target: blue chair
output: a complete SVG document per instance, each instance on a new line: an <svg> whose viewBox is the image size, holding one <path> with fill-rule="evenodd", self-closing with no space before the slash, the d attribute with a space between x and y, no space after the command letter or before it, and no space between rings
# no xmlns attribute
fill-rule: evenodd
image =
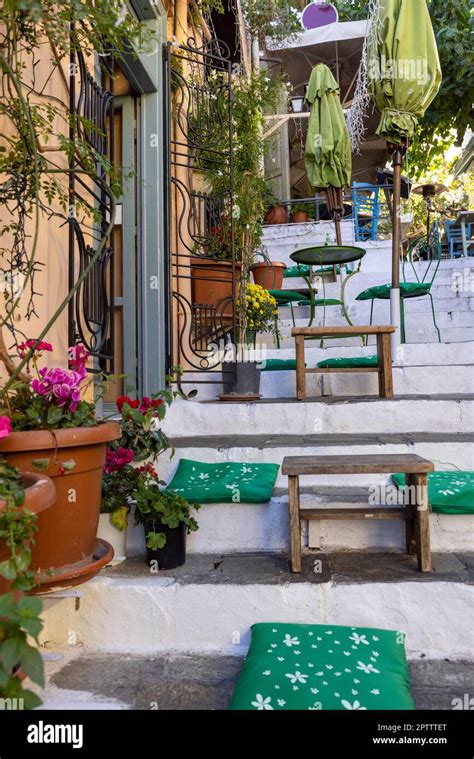
<svg viewBox="0 0 474 759"><path fill-rule="evenodd" d="M352 182L353 215L355 239L358 241L371 240L376 240L380 213L380 202L379 198L380 188L367 183Z"/></svg>
<svg viewBox="0 0 474 759"><path fill-rule="evenodd" d="M446 221L445 226L446 234L449 246L449 252L450 258L462 257L464 255L461 225L457 224L453 221ZM466 237L468 244L468 252L470 256L469 249L473 244L471 226L470 224L466 224Z"/></svg>

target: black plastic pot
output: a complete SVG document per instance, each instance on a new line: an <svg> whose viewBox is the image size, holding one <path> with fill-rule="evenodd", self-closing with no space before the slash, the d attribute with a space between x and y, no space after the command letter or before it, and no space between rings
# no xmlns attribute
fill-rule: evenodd
<svg viewBox="0 0 474 759"><path fill-rule="evenodd" d="M166 542L164 548L153 550L147 547L146 550L148 564L155 560L159 569L172 569L181 566L185 563L186 555L186 536L187 532L185 523L180 523L177 528L172 528L159 522L150 520L143 523L146 538L147 532L163 532L166 536Z"/></svg>
<svg viewBox="0 0 474 759"><path fill-rule="evenodd" d="M260 369L256 362L234 362L226 362L223 374L223 390L225 395L236 395L243 396L247 395L251 396L259 394L260 384Z"/></svg>

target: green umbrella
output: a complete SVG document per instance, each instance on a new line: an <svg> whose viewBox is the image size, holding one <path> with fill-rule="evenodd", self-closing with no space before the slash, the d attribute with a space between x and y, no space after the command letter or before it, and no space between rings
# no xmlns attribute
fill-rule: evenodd
<svg viewBox="0 0 474 759"><path fill-rule="evenodd" d="M393 228L391 305L392 323L400 327L399 312L400 305L399 294L400 219L399 212L402 156L409 142L415 135L418 123L438 92L442 78L437 47L426 0L380 0L378 18L374 19L376 33L370 35L367 66L369 89L382 116L377 131L387 142L393 153ZM399 329L393 345L395 354L399 338Z"/></svg>
<svg viewBox="0 0 474 759"><path fill-rule="evenodd" d="M337 243L341 244L340 226L339 222L343 214L343 188L351 185L351 147L349 135L339 96L339 87L330 70L325 64L320 63L313 68L306 93L306 99L311 105L305 151L305 163L308 179L314 191L326 190L328 201L328 208L335 219Z"/></svg>

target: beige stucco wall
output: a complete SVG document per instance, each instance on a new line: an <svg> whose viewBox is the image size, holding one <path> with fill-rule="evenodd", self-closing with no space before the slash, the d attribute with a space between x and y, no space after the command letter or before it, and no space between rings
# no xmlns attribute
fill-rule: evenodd
<svg viewBox="0 0 474 759"><path fill-rule="evenodd" d="M19 343L24 337L37 338L66 296L68 289L68 224L64 222L64 210L56 203L51 206L51 210L60 213L61 217L49 217L45 212L38 215L38 233L35 260L42 264L34 279L34 287L37 294L34 298L36 315L26 319L29 286L21 297L13 322ZM51 49L46 43L38 48L35 72L34 88L36 92L42 92L42 96L31 95L32 102L46 104L50 102L56 107L61 107L61 102L67 104L69 96L67 88L68 76L68 60L62 65L64 77L57 68L52 76ZM67 306L61 316L43 338L54 346L54 354L45 354L41 360L42 365L66 367L67 363L68 335ZM58 150L57 133L69 134L66 111L63 115L56 115L48 139L39 141L37 149L57 167L67 168L66 156ZM6 144L6 137L15 133L14 125L6 115L0 118L0 144ZM27 225L28 238L27 249L31 256L37 214L33 211L32 218ZM6 344L10 348L14 342L5 326L3 330ZM56 175L63 188L67 189L67 173ZM5 223L9 217L7 209L0 206L1 223ZM1 246L8 248L12 241L5 235ZM32 70L32 60L26 59L27 72ZM6 372L0 362L0 377L4 378ZM5 316L5 307L3 302L0 306Z"/></svg>

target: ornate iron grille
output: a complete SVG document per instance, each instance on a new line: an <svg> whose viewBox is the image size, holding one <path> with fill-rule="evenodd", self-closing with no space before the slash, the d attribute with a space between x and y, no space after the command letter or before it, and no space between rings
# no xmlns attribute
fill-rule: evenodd
<svg viewBox="0 0 474 759"><path fill-rule="evenodd" d="M71 151L69 170L69 286L71 287L87 266L103 239L111 216L111 191L109 186L108 171L113 162L114 109L113 100L113 60L109 57L101 57L101 83L96 82L88 70L82 53L72 51L70 59L70 140L75 149ZM107 239L101 254L84 281L69 304L69 346L80 341L97 360L95 371L112 372L114 367L113 357L114 331L113 315L114 307L114 268L113 245ZM80 148L81 141L87 143L91 148L85 159ZM86 208L91 209L91 214L87 214Z"/></svg>
<svg viewBox="0 0 474 759"><path fill-rule="evenodd" d="M165 50L165 128L168 153L167 240L168 328L168 371L177 366L181 367L180 383L200 384L221 381L222 358L225 346L230 340L235 343L236 314L235 309L239 268L235 259L233 213L232 122L232 93L230 52L225 44L215 40L199 46L191 38L184 47L168 46Z"/></svg>

